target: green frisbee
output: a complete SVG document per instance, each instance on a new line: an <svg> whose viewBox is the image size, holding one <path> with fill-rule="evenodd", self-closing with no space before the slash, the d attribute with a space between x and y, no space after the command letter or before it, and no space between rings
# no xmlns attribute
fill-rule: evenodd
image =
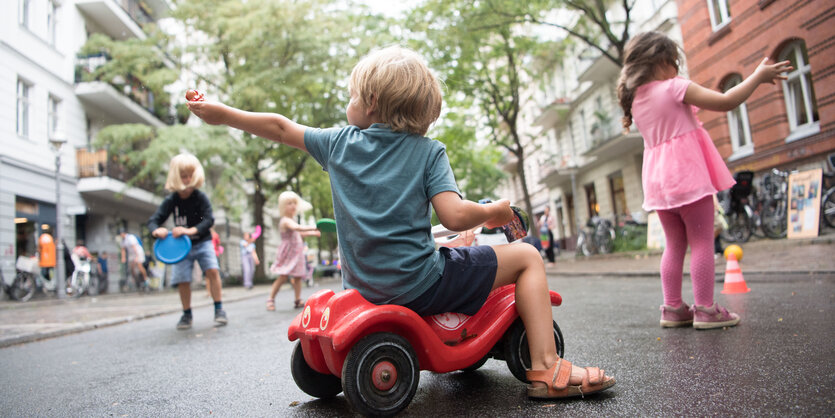
<svg viewBox="0 0 835 418"><path fill-rule="evenodd" d="M321 218L316 222L316 226L319 231L324 232L336 232L336 224L334 219L328 218Z"/></svg>

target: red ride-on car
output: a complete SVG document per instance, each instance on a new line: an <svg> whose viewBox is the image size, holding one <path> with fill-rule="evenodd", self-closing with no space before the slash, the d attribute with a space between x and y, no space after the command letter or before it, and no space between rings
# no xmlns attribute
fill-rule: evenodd
<svg viewBox="0 0 835 418"><path fill-rule="evenodd" d="M474 316L452 313L421 317L407 308L396 305L375 305L367 301L355 290L347 290L336 294L330 290L321 290L309 298L302 312L293 321L288 331L290 341L298 340L291 359L291 372L298 387L311 396L322 398L333 397L343 391L350 405L364 415L393 415L407 407L418 388L420 370L427 370L440 373L460 370L471 371L480 367L490 358L505 360L514 377L526 383L525 370L531 367L525 329L515 307L515 285L507 285L491 292L482 308ZM559 357L564 355L563 337L558 325L553 322L554 336ZM550 295L552 306L561 305L561 295L551 290Z"/></svg>

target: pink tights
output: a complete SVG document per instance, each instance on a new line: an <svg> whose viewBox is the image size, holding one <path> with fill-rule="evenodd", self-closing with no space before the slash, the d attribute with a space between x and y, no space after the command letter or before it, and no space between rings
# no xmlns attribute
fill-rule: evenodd
<svg viewBox="0 0 835 418"><path fill-rule="evenodd" d="M684 206L667 210L657 210L665 234L666 246L662 257L660 269L664 301L665 305L676 307L682 303L682 283L683 265L688 243L691 248L691 260L690 269L695 305L713 306L714 284L715 277L713 221L714 211L712 196L707 196L699 200Z"/></svg>

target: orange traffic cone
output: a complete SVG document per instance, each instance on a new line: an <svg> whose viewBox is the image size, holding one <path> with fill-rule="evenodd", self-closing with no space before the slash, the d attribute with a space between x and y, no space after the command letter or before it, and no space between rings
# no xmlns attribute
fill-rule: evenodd
<svg viewBox="0 0 835 418"><path fill-rule="evenodd" d="M724 288L722 294L746 293L750 291L745 281L740 267L735 254L732 252L728 254L728 259L724 281Z"/></svg>

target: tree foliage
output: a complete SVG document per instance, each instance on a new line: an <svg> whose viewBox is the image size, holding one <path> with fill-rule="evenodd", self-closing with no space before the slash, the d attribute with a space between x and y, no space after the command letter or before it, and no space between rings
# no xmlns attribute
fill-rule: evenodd
<svg viewBox="0 0 835 418"><path fill-rule="evenodd" d="M409 20L411 31L422 35L419 45L435 67L442 70L454 104L477 110L475 132L512 155L518 161L515 173L519 176L525 205L529 212L532 208L524 167L525 153L525 139L520 131L519 118L525 102L531 98L524 96L528 91L526 86L544 73L529 70L538 63L537 59L552 59L556 54L545 52L558 50L558 45L531 35L516 21L496 12L494 2L473 2L461 0L429 0L412 12ZM500 2L502 9L520 13L527 9L526 3L506 0Z"/></svg>
<svg viewBox="0 0 835 418"><path fill-rule="evenodd" d="M632 11L637 0L533 0L509 4L503 0L484 0L492 11L510 22L527 22L554 28L563 31L573 38L593 49L617 65L622 66L625 46L629 39ZM571 12L573 19L559 20L567 15L562 12ZM617 9L617 14L612 12Z"/></svg>

